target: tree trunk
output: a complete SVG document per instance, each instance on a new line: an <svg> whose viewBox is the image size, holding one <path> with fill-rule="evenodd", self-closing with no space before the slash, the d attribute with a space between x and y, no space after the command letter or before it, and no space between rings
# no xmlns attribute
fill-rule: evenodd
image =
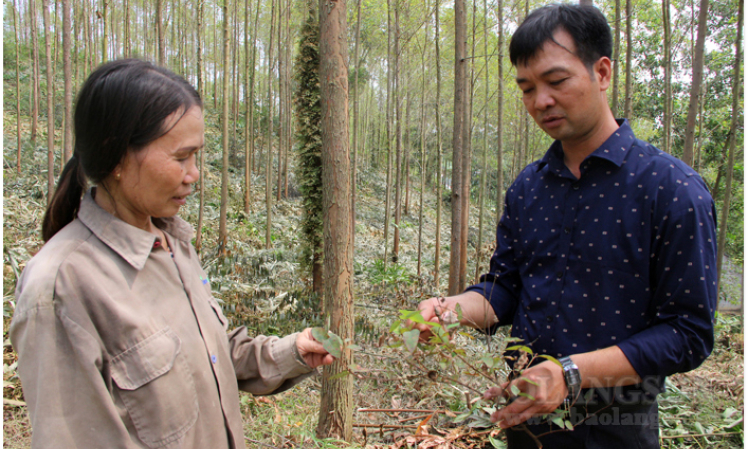
<svg viewBox="0 0 748 449"><path fill-rule="evenodd" d="M157 38L158 64L161 66L165 66L166 62L165 51L165 36L163 12L163 0L156 0L156 24ZM224 97L224 101L226 101L227 97ZM225 65L224 69L227 68Z"/></svg>
<svg viewBox="0 0 748 449"><path fill-rule="evenodd" d="M663 64L664 74L664 115L663 119L664 125L664 146L663 150L667 153L672 153L672 101L671 72L672 68L671 45L670 3L670 0L662 0L663 27L664 37L663 43L664 51L664 60Z"/></svg>
<svg viewBox="0 0 748 449"><path fill-rule="evenodd" d="M723 259L725 252L725 244L727 231L732 188L733 175L735 162L736 144L736 135L738 132L738 121L741 94L740 90L741 86L741 47L743 26L744 6L743 2L738 2L738 12L737 35L735 47L736 51L733 76L731 127L729 142L729 154L727 163L726 178L726 183L720 219L717 257L718 299L722 284L721 280Z"/></svg>
<svg viewBox="0 0 748 449"><path fill-rule="evenodd" d="M348 62L346 11L345 0L334 1L320 0L320 67L322 118L322 152L324 231L324 257L325 292L324 309L325 321L330 324L330 330L346 341L351 341L354 335L353 282L353 246L351 236L350 164L348 128ZM352 441L353 376L349 373L353 362L351 350L345 348L342 355L331 365L324 368L323 372L320 405L320 412L317 435L322 438L332 437Z"/></svg>
<svg viewBox="0 0 748 449"><path fill-rule="evenodd" d="M435 116L436 122L437 146L437 174L436 205L437 209L436 214L435 250L434 283L434 287L438 292L439 288L439 283L441 242L442 190L443 179L442 176L442 164L443 166L442 153L441 116L440 111L441 89L440 54L440 34L439 25L440 21L439 12L439 4L441 0L434 0L434 14L435 32L434 42L435 48L436 84Z"/></svg>
<svg viewBox="0 0 748 449"><path fill-rule="evenodd" d="M352 90L353 106L352 145L353 147L351 167L351 193L352 237L355 245L356 202L357 172L357 167L359 143L359 109L360 101L358 88L359 80L359 73L361 68L360 61L360 54L359 50L361 29L361 0L357 0L357 17L355 35L354 60L355 68L354 82Z"/></svg>
<svg viewBox="0 0 748 449"><path fill-rule="evenodd" d="M230 148L229 135L229 104L230 100L229 93L229 81L225 76L223 81L222 102L222 116L221 120L222 128L222 163L221 192L218 247L219 245L219 256L225 256L226 252L227 236L227 214L229 199L228 185L229 183L229 171L228 173ZM227 68L230 67L229 54L230 43L229 24L229 0L223 0L223 66Z"/></svg>
<svg viewBox="0 0 748 449"><path fill-rule="evenodd" d="M466 135L466 112L468 99L466 94L467 72L466 51L466 11L465 0L455 0L455 56L454 111L452 173L452 207L449 285L448 290L450 297L462 292L459 280L460 274L461 261L462 222L463 206L464 208L463 169L465 148L467 144L464 140Z"/></svg>
<svg viewBox="0 0 748 449"><path fill-rule="evenodd" d="M503 0L498 0L497 8L498 12L498 79L497 110L497 185L496 224L500 221L501 216L503 212L504 197L503 190L504 179L503 174L503 111L504 108L503 63L504 58L503 53L504 42L503 27Z"/></svg>
<svg viewBox="0 0 748 449"><path fill-rule="evenodd" d="M394 124L393 109L396 99L396 97L393 86L393 75L394 57L392 47L393 24L392 17L392 0L387 0L387 12L388 16L387 25L387 96L386 113L387 165L385 195L384 249L383 265L386 269L388 258L388 248L389 226L391 207L391 190L392 152L393 146L392 141Z"/></svg>
<svg viewBox="0 0 748 449"><path fill-rule="evenodd" d="M488 143L487 139L488 131L488 103L489 99L488 40L488 9L487 0L483 0L484 13L483 54L487 56L484 59L484 93L483 142L482 148L483 154L483 165L482 163L479 197L479 218L478 239L476 243L476 267L474 279L477 284L481 270L481 265L482 259L481 248L483 240L483 221L484 215L486 182L488 166Z"/></svg>
<svg viewBox="0 0 748 449"><path fill-rule="evenodd" d="M197 9L196 33L197 53L197 90L199 95L203 98L204 92L203 67L203 50L202 41L204 17L204 0L198 0ZM197 253L200 254L202 247L202 230L204 218L205 190L205 155L207 148L206 146L199 151L200 155L199 199L198 220L196 232L195 248Z"/></svg>
<svg viewBox="0 0 748 449"><path fill-rule="evenodd" d="M266 237L265 248L269 250L272 246L271 235L272 237L272 207L273 203L272 192L272 171L273 153L272 149L273 135L273 125L274 101L272 89L274 85L272 84L274 63L273 57L275 30L275 20L276 0L271 0L271 19L268 60L268 125L266 147L265 186L266 200Z"/></svg>
<svg viewBox="0 0 748 449"><path fill-rule="evenodd" d="M402 160L403 145L402 136L402 104L400 100L400 81L399 77L400 55L400 26L399 22L400 4L399 0L395 0L394 17L394 40L393 45L394 49L393 84L393 105L395 109L395 137L396 141L395 150L395 183L394 222L392 259L393 263L398 263L399 257L400 233L400 226L402 211L402 198L403 188L402 183L403 179Z"/></svg>
<svg viewBox="0 0 748 449"><path fill-rule="evenodd" d="M38 125L40 86L40 76L37 28L36 9L35 11L36 0L29 0L29 8L31 35L32 57L32 66L33 73L31 79L32 89L32 104L30 137L33 157L36 150L36 137Z"/></svg>
<svg viewBox="0 0 748 449"><path fill-rule="evenodd" d="M47 127L48 167L47 179L48 183L47 196L47 204L50 204L55 189L54 166L54 141L55 123L54 100L54 82L50 28L49 5L48 0L42 0L42 8L43 20L45 31L46 64L47 82L46 90L47 94Z"/></svg>
<svg viewBox="0 0 748 449"><path fill-rule="evenodd" d="M696 119L698 111L698 98L702 83L704 62L704 51L706 36L708 32L707 25L707 17L709 4L708 0L700 0L699 19L695 55L693 63L692 80L688 113L685 132L685 139L682 160L689 165L693 167L694 154L693 149Z"/></svg>
<svg viewBox="0 0 748 449"><path fill-rule="evenodd" d="M419 129L420 133L420 183L419 206L418 254L417 273L419 280L422 274L422 244L424 205L424 197L426 173L426 146L425 144L426 134L425 130L426 126L425 101L426 93L426 62L425 58L426 48L425 44L422 49L421 60L421 109L420 113L421 117ZM428 36L424 39L428 42ZM428 28L425 33L428 34Z"/></svg>
<svg viewBox="0 0 748 449"><path fill-rule="evenodd" d="M71 24L69 0L62 0L63 16L63 61L64 83L64 112L65 116L64 137L64 161L66 162L71 158L73 149L73 129L72 86L71 46Z"/></svg>
<svg viewBox="0 0 748 449"><path fill-rule="evenodd" d="M621 0L615 0L615 11L614 34L613 59L613 67L612 92L611 109L614 117L618 118L619 88L620 56L621 21Z"/></svg>
<svg viewBox="0 0 748 449"><path fill-rule="evenodd" d="M102 63L106 63L108 60L108 40L109 36L108 29L108 12L109 0L103 0L102 5L101 18L103 23L102 44L101 50L102 52Z"/></svg>
<svg viewBox="0 0 748 449"><path fill-rule="evenodd" d="M632 73L633 36L632 23L633 8L632 4L633 0L626 0L626 39L627 43L626 54L625 89L624 112L624 117L630 120L633 120L633 96Z"/></svg>
<svg viewBox="0 0 748 449"><path fill-rule="evenodd" d="M16 168L16 172L19 176L21 173L21 152L22 148L21 129L21 115L20 82L20 56L19 58L20 47L19 42L17 10L15 0L13 0L13 19L15 43L16 63L15 71L16 79L16 127L17 147Z"/></svg>

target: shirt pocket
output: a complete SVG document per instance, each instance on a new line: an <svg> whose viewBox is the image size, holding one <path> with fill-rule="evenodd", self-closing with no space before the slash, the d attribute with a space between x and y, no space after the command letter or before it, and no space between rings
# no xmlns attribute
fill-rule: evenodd
<svg viewBox="0 0 748 449"><path fill-rule="evenodd" d="M197 393L192 376L181 352L181 340L170 328L166 327L116 356L112 362L112 378L121 391L120 395L141 441L149 448L160 448L180 439L196 422L198 415Z"/></svg>

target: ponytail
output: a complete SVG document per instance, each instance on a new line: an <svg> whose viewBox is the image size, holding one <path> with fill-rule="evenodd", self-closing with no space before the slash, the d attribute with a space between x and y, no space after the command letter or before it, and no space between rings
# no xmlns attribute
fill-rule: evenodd
<svg viewBox="0 0 748 449"><path fill-rule="evenodd" d="M81 198L87 185L87 179L78 157L74 154L64 167L59 179L57 188L46 211L42 225L42 239L46 242L61 229L76 218L80 205Z"/></svg>

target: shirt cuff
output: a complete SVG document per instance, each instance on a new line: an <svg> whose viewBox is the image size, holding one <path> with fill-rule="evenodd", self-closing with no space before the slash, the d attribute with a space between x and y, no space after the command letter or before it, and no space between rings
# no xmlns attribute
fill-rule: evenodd
<svg viewBox="0 0 748 449"><path fill-rule="evenodd" d="M277 364L282 379L291 379L300 375L313 371L303 360L297 352L296 341L299 333L294 333L277 340L273 343L272 353L273 357Z"/></svg>

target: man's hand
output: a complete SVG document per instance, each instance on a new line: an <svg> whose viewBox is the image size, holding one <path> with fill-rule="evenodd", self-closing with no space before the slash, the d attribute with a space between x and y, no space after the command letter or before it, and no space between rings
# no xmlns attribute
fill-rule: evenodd
<svg viewBox="0 0 748 449"><path fill-rule="evenodd" d="M454 312L447 308L447 300L443 297L439 298L433 297L423 301L418 305L417 309L421 314L425 321L440 324L440 317L448 318L454 315ZM426 342L432 337L431 326L425 324L413 322L409 320L405 323L411 327L420 330L419 341ZM452 323L443 323L447 325Z"/></svg>
<svg viewBox="0 0 748 449"><path fill-rule="evenodd" d="M553 362L546 361L524 371L520 378L502 385L506 395L511 395L511 386L513 385L528 396L517 396L515 400L505 407L494 414L491 419L505 429L523 423L533 416L540 416L548 414L558 409L568 394L562 368Z"/></svg>
<svg viewBox="0 0 748 449"><path fill-rule="evenodd" d="M296 343L299 354L304 360L308 366L314 369L315 368L322 365L329 365L334 362L334 357L325 350L322 344L313 338L311 331L311 328L306 328L297 336Z"/></svg>

